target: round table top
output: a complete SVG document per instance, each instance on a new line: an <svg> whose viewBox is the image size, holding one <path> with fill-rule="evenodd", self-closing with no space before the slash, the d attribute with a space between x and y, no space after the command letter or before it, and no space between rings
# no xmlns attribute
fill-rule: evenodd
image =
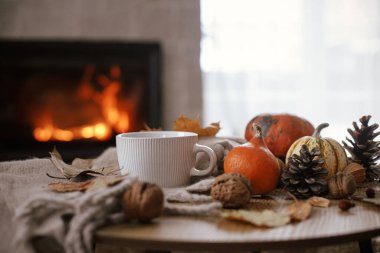
<svg viewBox="0 0 380 253"><path fill-rule="evenodd" d="M217 251L230 250L270 250L318 246L322 246L353 241L359 241L375 237L380 235L380 207L365 203L356 202L356 206L348 211L344 212L339 210L337 202L333 202L329 208L320 208L314 207L310 218L301 222L293 223L275 228L259 228L245 223L223 219L218 217L194 216L162 216L147 224L131 223L108 227L98 230L95 237L95 242L101 244L107 244L137 248L164 250L213 250Z"/></svg>

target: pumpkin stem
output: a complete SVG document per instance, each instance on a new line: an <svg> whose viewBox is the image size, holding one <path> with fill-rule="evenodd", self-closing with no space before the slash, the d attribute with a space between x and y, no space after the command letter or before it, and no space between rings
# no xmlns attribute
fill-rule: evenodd
<svg viewBox="0 0 380 253"><path fill-rule="evenodd" d="M317 127L314 132L312 136L313 137L315 137L320 138L320 134L321 130L329 126L329 124L327 123L323 123L318 126Z"/></svg>
<svg viewBox="0 0 380 253"><path fill-rule="evenodd" d="M260 126L254 123L253 122L252 127L254 135L254 138L262 138L262 130Z"/></svg>

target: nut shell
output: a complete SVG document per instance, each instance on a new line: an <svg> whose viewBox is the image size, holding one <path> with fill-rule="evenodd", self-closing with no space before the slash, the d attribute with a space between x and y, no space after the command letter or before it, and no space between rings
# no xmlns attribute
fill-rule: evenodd
<svg viewBox="0 0 380 253"><path fill-rule="evenodd" d="M238 208L243 206L249 203L252 193L251 185L248 179L240 174L234 173L228 173L220 175L216 178L214 183L211 189L211 196L213 199L221 202L225 208Z"/></svg>
<svg viewBox="0 0 380 253"><path fill-rule="evenodd" d="M328 187L331 197L338 199L341 198L345 198L349 196L353 195L356 190L356 182L354 177L352 174L343 172L339 172L333 176L328 180Z"/></svg>
<svg viewBox="0 0 380 253"><path fill-rule="evenodd" d="M157 185L139 181L136 181L124 194L122 198L122 208L128 220L132 220L136 219L142 222L147 222L157 217L162 213L164 200L164 195L162 189Z"/></svg>
<svg viewBox="0 0 380 253"><path fill-rule="evenodd" d="M357 163L351 163L346 166L346 167L343 171L347 173L351 173L354 177L356 182L359 183L365 181L366 177L366 175L365 170L363 166Z"/></svg>

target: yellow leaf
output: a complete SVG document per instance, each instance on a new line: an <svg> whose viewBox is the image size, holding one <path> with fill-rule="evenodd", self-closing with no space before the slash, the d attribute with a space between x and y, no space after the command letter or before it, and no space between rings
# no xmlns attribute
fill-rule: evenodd
<svg viewBox="0 0 380 253"><path fill-rule="evenodd" d="M196 119L191 119L183 115L179 115L181 116L175 121L173 128L174 131L181 131L192 132L197 133L200 137L205 136L215 136L218 132L220 129L220 122L212 123L208 126L204 128L201 127L200 121L199 117L195 118Z"/></svg>
<svg viewBox="0 0 380 253"><path fill-rule="evenodd" d="M221 217L233 220L235 220L249 223L256 226L263 227L275 227L282 226L290 222L290 216L287 214L274 212L274 211L266 209L267 210L259 211L238 210L232 211L225 211L221 213Z"/></svg>
<svg viewBox="0 0 380 253"><path fill-rule="evenodd" d="M161 128L152 128L148 125L146 124L148 123L144 123L144 129L140 130L143 132L154 131L163 131L163 129Z"/></svg>

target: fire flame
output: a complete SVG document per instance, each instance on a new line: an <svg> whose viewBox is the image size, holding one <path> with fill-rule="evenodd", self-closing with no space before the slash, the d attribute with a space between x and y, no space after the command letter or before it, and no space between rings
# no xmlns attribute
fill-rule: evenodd
<svg viewBox="0 0 380 253"><path fill-rule="evenodd" d="M114 131L118 133L127 132L131 129L131 115L136 102L133 98L128 101L124 101L118 97L121 91L122 86L121 79L121 70L119 66L112 66L109 71L109 75L99 74L95 74L96 71L94 66L87 66L84 71L81 82L76 90L72 99L65 104L67 104L73 100L75 105L80 104L91 104L90 109L85 110L81 113L78 121L82 121L89 115L94 114L93 111L98 112L90 124L82 124L66 127L62 127L54 119L54 110L50 108L45 109L41 115L34 120L35 127L33 131L34 138L38 141L44 142L53 140L60 141L70 141L78 139L95 139L103 141L111 138ZM67 108L71 115L63 116L75 118L78 108L72 106ZM94 87L94 80L101 86L100 91ZM56 108L66 105L61 103ZM54 101L54 97L50 100Z"/></svg>

